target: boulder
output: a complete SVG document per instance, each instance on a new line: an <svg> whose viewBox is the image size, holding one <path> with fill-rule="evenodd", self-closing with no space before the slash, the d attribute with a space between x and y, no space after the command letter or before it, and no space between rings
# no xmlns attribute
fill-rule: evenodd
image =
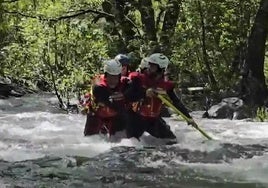
<svg viewBox="0 0 268 188"><path fill-rule="evenodd" d="M11 79L0 77L0 99L5 99L9 97L9 96L20 97L29 92L31 90L27 89L26 89L22 86L20 86L16 84L12 83Z"/></svg>
<svg viewBox="0 0 268 188"><path fill-rule="evenodd" d="M244 104L243 100L239 98L235 97L228 97L230 98L225 98L219 103L210 107L206 113L203 115L209 118L224 119L226 118L231 119L244 119L249 117L250 116L251 116L249 112L247 107Z"/></svg>
<svg viewBox="0 0 268 188"><path fill-rule="evenodd" d="M0 82L0 96L4 97L8 97L13 88L11 85L3 83Z"/></svg>

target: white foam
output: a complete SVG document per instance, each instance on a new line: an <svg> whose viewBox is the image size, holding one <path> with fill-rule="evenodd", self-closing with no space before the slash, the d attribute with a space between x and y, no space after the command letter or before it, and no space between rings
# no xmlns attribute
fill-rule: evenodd
<svg viewBox="0 0 268 188"><path fill-rule="evenodd" d="M267 174L268 170L268 162L267 164L268 157L266 153L264 156L256 156L251 159L242 159L244 158L236 159L233 160L229 163L224 162L218 163L190 163L187 161L182 161L181 159L177 158L178 159L173 159L172 162L178 164L178 165L182 165L181 168L190 168L195 169L196 172L200 172L201 174L205 174L210 176L213 177L218 177L224 179L224 178L233 181L241 181L250 183L255 182L267 184L268 182Z"/></svg>
<svg viewBox="0 0 268 188"><path fill-rule="evenodd" d="M86 117L81 115L54 114L47 112L36 111L38 112L28 112L13 114L11 113L1 114L0 123L0 158L9 161L17 161L29 159L34 159L48 155L65 156L78 156L93 157L101 153L109 151L114 147L124 146L140 148L148 146L160 146L165 144L165 140L154 138L146 133L138 140L134 138L126 139L123 132L110 138L98 135L86 137L82 136ZM262 123L240 121L222 120L196 119L199 126L208 134L217 140L208 141L202 134L182 121L175 121L165 118L171 126L171 130L175 132L179 143L171 147L177 147L184 148L192 151L196 150L204 152L211 152L222 147L221 143L230 143L242 145L253 144L267 144L268 136L268 122ZM255 157L251 159L240 159L234 160L230 163L210 164L185 162L181 158L174 156L173 161L185 168L192 168L199 170L203 173L215 176L230 178L235 175L239 174L238 178L254 181L267 182L268 157L265 155L260 157ZM164 160L167 153L160 152L156 150L153 154L159 156L159 160L153 160L149 158L142 159L146 166L154 167L169 166L167 162Z"/></svg>

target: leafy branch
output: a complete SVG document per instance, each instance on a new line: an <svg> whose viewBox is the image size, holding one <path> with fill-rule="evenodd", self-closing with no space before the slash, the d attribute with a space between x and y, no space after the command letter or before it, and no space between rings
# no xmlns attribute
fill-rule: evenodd
<svg viewBox="0 0 268 188"><path fill-rule="evenodd" d="M18 1L20 0L12 0L8 1L3 1L0 3L13 3Z"/></svg>
<svg viewBox="0 0 268 188"><path fill-rule="evenodd" d="M76 13L68 15L61 16L56 18L47 18L43 15L33 15L22 13L23 12L13 11L3 10L5 13L19 15L24 17L37 19L39 20L46 21L57 22L61 20L74 18L76 17L90 13L96 14L109 18L114 18L114 15L101 11L91 9L90 7L89 9L81 10L80 10Z"/></svg>

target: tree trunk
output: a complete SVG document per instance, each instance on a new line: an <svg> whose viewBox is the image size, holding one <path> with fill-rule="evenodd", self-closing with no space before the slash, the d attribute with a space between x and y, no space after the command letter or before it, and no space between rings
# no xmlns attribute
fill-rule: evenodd
<svg viewBox="0 0 268 188"><path fill-rule="evenodd" d="M208 77L210 81L211 86L215 89L217 89L218 88L217 83L212 70L210 64L207 52L206 37L206 33L205 18L204 18L202 6L200 1L197 1L198 9L200 16L201 31L202 31L200 40L201 42L203 58L204 64L205 62L206 71L208 75Z"/></svg>
<svg viewBox="0 0 268 188"><path fill-rule="evenodd" d="M4 46L5 32L3 28L5 27L3 27L4 23L4 20L2 10L2 5L0 2L0 37L1 35L0 40L0 66L3 67L2 62L4 58L3 59L2 47ZM4 76L4 72L2 67L0 70L0 76ZM1 3L1 0L0 1Z"/></svg>
<svg viewBox="0 0 268 188"><path fill-rule="evenodd" d="M123 0L115 0L115 8L116 10L114 14L115 15L116 25L122 32L122 38L124 46L123 45L121 49L119 49L122 53L126 53L127 51L127 47L130 41L134 38L135 34L135 32L133 26L129 20L127 20L128 10L125 6L125 3L127 3ZM130 19L129 17L128 19Z"/></svg>
<svg viewBox="0 0 268 188"><path fill-rule="evenodd" d="M152 1L150 0L139 0L139 11L141 15L141 19L144 29L145 32L144 35L148 41L157 41L156 32L155 18L154 14L154 10L152 6Z"/></svg>
<svg viewBox="0 0 268 188"><path fill-rule="evenodd" d="M242 93L244 97L245 102L250 105L255 105L259 106L263 105L267 96L267 87L265 81L264 68L265 44L268 32L268 0L262 0L258 11L256 15L255 21L250 34L248 41L248 46L245 64L246 70L247 70L243 76L242 81Z"/></svg>
<svg viewBox="0 0 268 188"><path fill-rule="evenodd" d="M160 38L160 42L162 46L162 51L164 54L169 56L172 52L172 36L174 35L179 15L179 11L181 2L180 0L169 0L167 4L167 7L166 12L164 18L162 29L161 37Z"/></svg>

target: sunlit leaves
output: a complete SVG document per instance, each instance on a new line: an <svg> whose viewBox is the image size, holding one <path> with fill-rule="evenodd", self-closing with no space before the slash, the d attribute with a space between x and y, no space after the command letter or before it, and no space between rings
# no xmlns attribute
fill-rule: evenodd
<svg viewBox="0 0 268 188"><path fill-rule="evenodd" d="M206 0L204 1L199 1L201 5L205 31L205 47L208 57L207 57L211 67L220 87L228 87L233 84L231 80L235 81L235 74L233 74L233 68L231 65L233 59L237 52L237 49L241 46L246 46L247 37L251 28L254 17L258 7L258 1L250 0L252 1L246 1L242 0L237 2L232 0L218 1L212 1ZM187 70L190 72L206 75L207 70L204 63L204 55L202 43L202 25L199 8L197 4L198 0L183 1L181 11L181 15L176 30L177 31L173 40L176 44L174 47L174 54L172 59L174 63L179 62L178 66L180 71Z"/></svg>
<svg viewBox="0 0 268 188"><path fill-rule="evenodd" d="M104 11L102 4L105 0L44 0L40 1L34 0L20 0L15 3L0 5L0 32L1 36L0 43L0 51L5 50L5 58L1 63L1 71L10 76L27 78L33 82L41 78L51 83L51 67L56 78L57 85L61 91L73 91L84 81L88 80L91 75L99 72L103 59L112 57L117 53L126 49L134 55L135 63L139 63L139 55L143 56L148 53L156 42L146 40L146 33L142 24L140 12L137 7L137 1L125 1L126 21L121 23L112 19L110 21L101 16L97 19L95 14L88 13L66 19L63 17L76 14L88 9ZM175 77L183 77L189 73L201 75L207 79L207 68L204 63L205 56L203 48L205 49L208 61L220 87L228 87L231 83L233 70L231 64L238 48L246 45L247 38L258 6L259 0L227 0L223 1L199 0L201 9L198 5L198 0L183 0L181 6L174 36L169 37L172 54L170 58L175 66L173 70ZM160 32L168 0L152 0L157 28L158 39L165 33ZM125 26L120 24L126 24L135 33L126 40L128 36L124 36ZM204 24L205 40L205 48L202 39L202 20ZM12 13L3 14L3 10L7 10ZM203 17L201 22L201 12ZM126 22L130 20L132 24Z"/></svg>
<svg viewBox="0 0 268 188"><path fill-rule="evenodd" d="M102 1L91 1L93 0L75 1L66 0L56 1L47 0L41 1L37 1L35 4L31 1L22 0L4 7L10 11L15 11L22 14L10 14L11 18L9 24L15 25L17 29L15 35L16 36L12 42L3 49L6 51L6 57L2 67L4 74L17 79L23 79L33 83L39 80L44 80L52 86L52 74L54 74L56 83L60 93L75 91L78 84L88 80L91 75L96 73L100 68L102 58L106 58L107 46L103 37L103 33L96 25L92 25L92 17L88 16L78 17L74 19L63 20L56 22L50 20L66 15L74 13L85 8L96 8L100 5ZM5 24L0 24L2 28Z"/></svg>

